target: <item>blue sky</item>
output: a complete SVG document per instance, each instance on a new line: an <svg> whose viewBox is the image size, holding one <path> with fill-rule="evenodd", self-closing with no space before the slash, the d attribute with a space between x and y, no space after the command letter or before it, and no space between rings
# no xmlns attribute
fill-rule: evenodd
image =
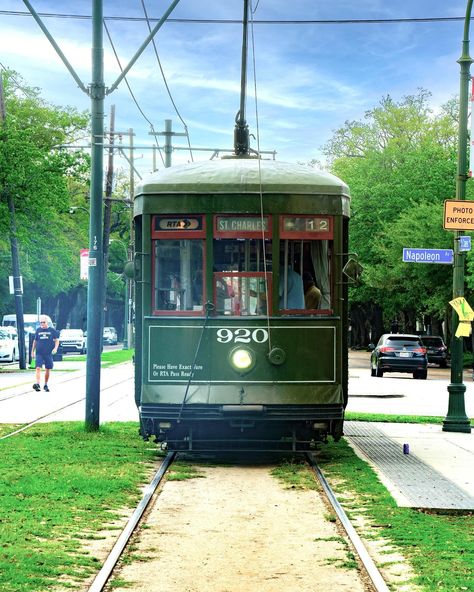
<svg viewBox="0 0 474 592"><path fill-rule="evenodd" d="M321 147L346 120L359 120L387 94L398 100L422 87L432 92L432 107L436 107L459 93L459 68L463 25L461 21L426 22L303 24L253 24L255 56L249 51L247 118L251 133L257 134L257 115L261 150L276 150L278 159L292 162L322 159ZM156 37L157 49L173 99L188 128L192 145L196 147L232 148L234 121L239 106L242 29L240 24L167 22ZM10 11L28 13L22 0L0 0L0 63L20 73L28 84L41 88L43 98L58 105L73 105L82 110L90 107L90 99L80 90L31 16L13 15ZM399 0L393 3L382 0L252 0L255 20L277 21L363 19L411 19L465 16L466 0ZM157 131L164 129L164 119L172 119L174 131L183 132L183 127L167 94L152 46L149 46L127 77L140 106ZM44 18L45 24L85 84L91 82L91 20ZM116 107L116 130L135 129L135 145L151 145L150 125L139 112L123 82L105 101L105 112L107 116L113 103ZM170 17L177 19L242 19L243 0L181 0ZM148 34L146 22L139 20L111 20L106 21L115 48L124 67ZM143 3L150 18L160 18L172 0L103 0L104 17L143 17ZM92 1L30 0L38 13L91 15ZM105 86L111 86L120 73L107 36L104 31ZM151 151L136 150L137 166L142 173L152 169ZM172 163L185 162L191 158L187 151L175 151ZM195 151L194 160L208 159L211 153ZM178 137L174 143L185 147L186 139ZM256 86L252 64L256 60Z"/></svg>

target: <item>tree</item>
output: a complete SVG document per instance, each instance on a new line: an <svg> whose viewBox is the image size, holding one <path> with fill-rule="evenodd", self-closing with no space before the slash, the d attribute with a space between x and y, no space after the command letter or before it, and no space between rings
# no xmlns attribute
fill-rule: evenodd
<svg viewBox="0 0 474 592"><path fill-rule="evenodd" d="M14 199L18 241L21 246L20 254L26 306L31 308L39 295L44 301L79 284L78 269L79 248L87 244L87 228L78 225L69 214L72 196L69 188L73 182L86 186L86 175L89 165L87 156L81 151L72 152L59 148L63 144L76 142L87 134L87 115L69 107L52 106L41 99L38 89L28 87L17 73L8 70L3 73L6 115L1 131L0 154L0 266L4 278L11 273L8 255L9 218L7 206L7 195ZM0 297L6 308L9 299L6 293L7 286L0 285Z"/></svg>
<svg viewBox="0 0 474 592"><path fill-rule="evenodd" d="M444 200L454 198L455 188L457 136L456 101L450 101L435 114L429 106L430 93L421 89L416 94L405 97L397 103L389 96L382 98L379 105L366 113L364 122L349 121L336 132L325 148L325 152L331 163L331 170L350 185L352 198L351 243L350 250L358 253L364 269L364 286L350 291L352 304L380 307L384 312L383 326L388 329L390 320L397 314L404 317L405 329L415 330L415 320L427 314L443 321L452 292L452 269L447 266L402 263L403 248L452 248L452 234L442 229Z"/></svg>

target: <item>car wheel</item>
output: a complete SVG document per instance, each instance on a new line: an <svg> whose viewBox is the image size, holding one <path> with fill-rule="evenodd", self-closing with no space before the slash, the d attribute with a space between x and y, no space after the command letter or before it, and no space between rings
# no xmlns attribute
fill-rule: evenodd
<svg viewBox="0 0 474 592"><path fill-rule="evenodd" d="M419 371L418 377L421 379L427 379L427 369Z"/></svg>
<svg viewBox="0 0 474 592"><path fill-rule="evenodd" d="M440 368L447 368L447 361L445 360L441 362L440 363Z"/></svg>
<svg viewBox="0 0 474 592"><path fill-rule="evenodd" d="M377 365L376 372L376 376L379 377L383 377L383 372Z"/></svg>

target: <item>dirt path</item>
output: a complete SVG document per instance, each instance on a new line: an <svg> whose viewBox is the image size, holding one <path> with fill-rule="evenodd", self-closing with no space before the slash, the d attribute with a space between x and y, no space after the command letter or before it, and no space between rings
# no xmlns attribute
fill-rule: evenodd
<svg viewBox="0 0 474 592"><path fill-rule="evenodd" d="M149 514L146 527L141 529L135 540L135 556L141 560L122 566L115 578L127 584L117 587L117 580L112 590L118 592L150 592L156 590L168 592L294 592L316 591L359 592L366 590L357 570L343 565L348 559L348 550L335 524L328 519L328 512L317 491L287 489L270 474L271 467L234 466L230 467L206 467L202 469L203 478L184 481L171 481L166 483Z"/></svg>

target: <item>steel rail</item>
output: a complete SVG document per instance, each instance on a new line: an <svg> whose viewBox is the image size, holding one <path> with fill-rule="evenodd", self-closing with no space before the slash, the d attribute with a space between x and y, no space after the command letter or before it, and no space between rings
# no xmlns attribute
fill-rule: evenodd
<svg viewBox="0 0 474 592"><path fill-rule="evenodd" d="M174 460L176 453L171 451L164 459L158 470L150 483L147 487L141 500L115 544L110 553L89 589L88 592L101 592L106 584L111 575L113 570L144 513L152 497L166 472Z"/></svg>
<svg viewBox="0 0 474 592"><path fill-rule="evenodd" d="M71 402L34 420L11 432L0 437L0 440L2 440L22 432L31 427L45 418L53 416L58 413L66 409L84 401L86 396L82 396L81 398ZM101 389L101 392L108 390L115 387L120 384L123 384L124 382L132 380L132 378L128 378L128 379L115 383ZM123 398L123 395L116 399L107 405L109 407L114 404L119 400ZM19 393L14 396L20 396L27 393ZM0 402L4 401L9 399L2 399ZM76 379L81 377L77 376ZM31 393L29 390L28 393Z"/></svg>
<svg viewBox="0 0 474 592"><path fill-rule="evenodd" d="M306 453L308 461L315 473L327 496L329 501L334 509L346 532L360 559L371 581L375 588L376 592L389 592L389 588L386 583L363 543L358 534L352 525L344 510L338 501L334 493L325 478L311 453Z"/></svg>

